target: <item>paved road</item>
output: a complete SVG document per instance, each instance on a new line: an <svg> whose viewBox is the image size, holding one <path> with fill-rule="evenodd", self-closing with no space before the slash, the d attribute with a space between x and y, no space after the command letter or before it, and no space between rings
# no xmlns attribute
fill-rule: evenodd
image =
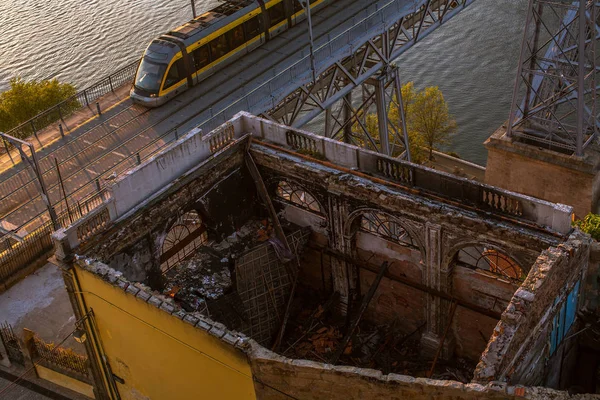
<svg viewBox="0 0 600 400"><path fill-rule="evenodd" d="M49 191L51 200L61 208L62 196L57 180L54 158L59 160L66 191L74 199L80 199L96 191L95 178L104 183L113 170L121 172L137 164L135 154L141 152L141 159L175 139L174 129L181 135L201 122L196 119L201 112L211 108L216 113L265 81L273 75L273 71L281 71L308 54L308 45L306 24L302 23L275 38L192 89L157 109L147 110L126 100L110 112L71 133L68 144L60 145L60 140L47 154L42 149L40 162ZM18 227L40 214L44 220L45 207L39 197L30 171L22 171L9 177L0 174L0 217ZM385 4L385 0L360 1L338 0L313 16L313 29L317 46L353 24L353 18L363 18L366 7L377 3Z"/></svg>

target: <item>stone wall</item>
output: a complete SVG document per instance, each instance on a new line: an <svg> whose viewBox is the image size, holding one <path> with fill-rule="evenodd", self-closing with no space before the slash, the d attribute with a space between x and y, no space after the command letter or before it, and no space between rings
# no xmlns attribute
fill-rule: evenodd
<svg viewBox="0 0 600 400"><path fill-rule="evenodd" d="M485 182L489 184L549 201L565 204L572 205L577 216L582 219L588 212L598 212L598 195L600 191L600 177L597 173L599 161L598 150L593 146L587 147L585 157L581 158L563 154L516 142L512 142L504 137L506 129L501 126L485 143L488 153Z"/></svg>
<svg viewBox="0 0 600 400"><path fill-rule="evenodd" d="M589 396L571 396L565 392L560 392L550 389L534 387L510 386L499 382L493 382L485 385L475 384L463 384L459 382L427 379L395 374L383 375L380 371L344 366L338 366L303 360L294 360L280 356L256 344L251 341L251 349L248 354L255 383L255 391L258 400L286 400L292 398L307 400L346 400L381 399L398 400L410 398L416 400L453 400L458 399L465 400L484 399L488 400L525 399L547 400L558 399L578 399L589 398Z"/></svg>
<svg viewBox="0 0 600 400"><path fill-rule="evenodd" d="M193 209L200 215L208 233L209 240L220 240L229 235L246 222L249 217L257 215L256 198L253 183L241 166L243 154L234 152L225 157L218 165L209 166L188 179L177 183L160 198L153 203L141 208L135 215L118 222L105 232L96 236L77 251L103 261L115 269L121 271L127 279L146 283L155 289L161 289L163 280L160 264L163 242L170 228L179 216Z"/></svg>
<svg viewBox="0 0 600 400"><path fill-rule="evenodd" d="M567 294L572 290L577 281L584 281L589 259L591 240L589 236L577 231L571 235L568 241L556 247L552 247L542 252L522 286L514 295L494 331L492 338L483 354L475 372L474 381L485 382L492 380L502 380L512 384L533 385L547 384L548 371L545 360L550 359L549 348L553 319L565 302ZM568 364L562 367L568 370Z"/></svg>

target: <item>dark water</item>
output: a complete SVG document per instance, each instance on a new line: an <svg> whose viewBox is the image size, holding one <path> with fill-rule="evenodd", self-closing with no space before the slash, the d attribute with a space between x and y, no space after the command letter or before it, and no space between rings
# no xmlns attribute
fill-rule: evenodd
<svg viewBox="0 0 600 400"><path fill-rule="evenodd" d="M54 77L82 88L105 76L139 56L151 38L191 18L189 0L44 0L0 0L0 91L8 88L10 78L19 75L27 79L41 79ZM435 86L440 87L459 126L459 132L448 150L456 151L462 158L485 165L486 152L481 143L508 118L510 99L525 15L526 0L476 0L472 5L403 55L398 61L403 82L413 81L416 87ZM196 0L197 11L204 10L215 4L215 0Z"/></svg>

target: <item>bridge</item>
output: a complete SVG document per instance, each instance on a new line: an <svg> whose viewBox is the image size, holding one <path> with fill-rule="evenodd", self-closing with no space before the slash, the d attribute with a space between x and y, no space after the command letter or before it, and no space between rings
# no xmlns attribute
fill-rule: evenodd
<svg viewBox="0 0 600 400"><path fill-rule="evenodd" d="M382 140L375 140L363 126L362 135L372 149L388 154L397 146L405 146L399 121L387 121L386 108L399 98L400 78L391 61L470 4L474 0L388 0L366 1L338 0L313 15L314 51L315 72L312 67L306 23L295 26L160 108L150 110L134 104L128 99L128 89L137 61L79 94L77 101L83 108L68 118L58 105L3 136L8 167L0 175L0 280L4 281L23 266L44 258L52 248L48 234L55 228L68 225L93 209L109 196L105 188L117 174L121 174L161 151L191 130L208 132L242 110L299 128L321 113L326 112L325 136L350 140L348 133L353 124L360 123L362 114L373 105L377 106L382 133ZM25 130L34 133L28 143L16 141L12 136ZM366 94L359 102L352 99L352 91L360 86ZM51 113L58 115L58 122L48 123L53 120ZM52 222L49 209L57 215Z"/></svg>

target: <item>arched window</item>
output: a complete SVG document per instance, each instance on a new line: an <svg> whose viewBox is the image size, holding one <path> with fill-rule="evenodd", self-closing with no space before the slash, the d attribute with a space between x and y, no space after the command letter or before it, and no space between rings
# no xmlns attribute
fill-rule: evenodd
<svg viewBox="0 0 600 400"><path fill-rule="evenodd" d="M305 209L311 211L321 214L323 214L321 207L317 200L313 196L298 185L285 181L279 181L276 192L278 197L288 202Z"/></svg>
<svg viewBox="0 0 600 400"><path fill-rule="evenodd" d="M167 234L163 242L162 248L162 252L160 260L161 264L161 270L165 273L184 260L190 257L198 247L207 241L207 233L200 217L196 211L190 211L177 219Z"/></svg>
<svg viewBox="0 0 600 400"><path fill-rule="evenodd" d="M484 270L503 277L521 281L525 279L526 275L518 263L509 256L495 249L488 248L484 246L471 246L463 248L458 251L455 257L455 261L461 265L468 268Z"/></svg>
<svg viewBox="0 0 600 400"><path fill-rule="evenodd" d="M363 231L371 233L391 241L399 242L415 248L418 248L417 244L406 230L396 221L391 217L384 213L373 212L369 212L362 215L360 229Z"/></svg>

